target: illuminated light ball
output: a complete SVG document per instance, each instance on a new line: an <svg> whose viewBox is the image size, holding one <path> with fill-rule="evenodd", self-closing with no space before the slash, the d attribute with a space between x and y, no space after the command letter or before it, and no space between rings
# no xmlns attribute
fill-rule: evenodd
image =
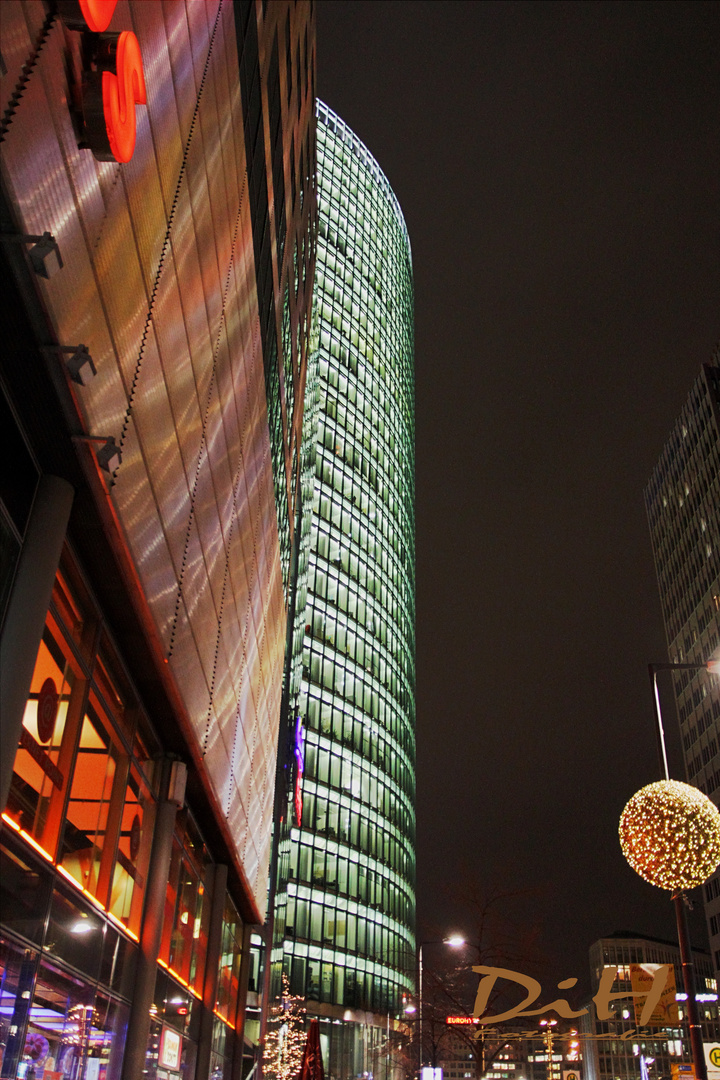
<svg viewBox="0 0 720 1080"><path fill-rule="evenodd" d="M720 813L712 801L697 788L682 782L669 780L653 783L638 791L628 802L621 816L619 830L621 848L627 861L638 874L653 885L666 890L683 890L699 886L707 880L720 863Z"/></svg>

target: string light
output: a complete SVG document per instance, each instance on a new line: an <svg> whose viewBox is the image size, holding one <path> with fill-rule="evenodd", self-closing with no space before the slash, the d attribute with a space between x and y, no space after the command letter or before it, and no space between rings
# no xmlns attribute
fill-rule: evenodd
<svg viewBox="0 0 720 1080"><path fill-rule="evenodd" d="M704 883L720 864L720 813L712 801L697 788L682 782L669 780L653 783L638 791L628 802L621 816L619 828L620 843L625 858L641 877L657 887L668 890L690 889Z"/></svg>
<svg viewBox="0 0 720 1080"><path fill-rule="evenodd" d="M282 979L282 995L270 1008L263 1057L263 1073L274 1080L294 1080L300 1072L306 1040L304 999L290 993L288 976L283 972Z"/></svg>

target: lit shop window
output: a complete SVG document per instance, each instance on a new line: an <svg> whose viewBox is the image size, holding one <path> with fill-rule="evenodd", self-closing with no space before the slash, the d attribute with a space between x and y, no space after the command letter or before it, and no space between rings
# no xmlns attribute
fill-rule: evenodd
<svg viewBox="0 0 720 1080"><path fill-rule="evenodd" d="M99 621L79 582L71 588L69 572L57 576L31 683L5 817L31 844L132 933L138 933L154 820L151 756L155 749L154 739L123 678L106 635L98 633Z"/></svg>
<svg viewBox="0 0 720 1080"><path fill-rule="evenodd" d="M31 967L36 964L27 949L21 963L10 958L3 981L3 1000L8 990L8 1004L14 999L16 1013L20 1002L27 1001L22 1010L26 1015L27 1026L24 1044L13 1057L17 1062L17 1077L115 1076L119 1074L124 1034L128 1017L127 1005L98 992L84 980L63 972L49 961L41 960L31 1000L27 995L27 985Z"/></svg>
<svg viewBox="0 0 720 1080"><path fill-rule="evenodd" d="M127 782L123 807L117 854L115 862L108 910L134 933L139 934L145 881L150 859L155 807L153 798L144 775L136 765L132 764Z"/></svg>
<svg viewBox="0 0 720 1080"><path fill-rule="evenodd" d="M108 841L115 840L118 822L110 820L111 802L114 810L120 800L119 795L124 786L125 760L114 740L112 729L94 701L88 707L81 724L79 743L67 807L65 825L59 863L77 882L103 902L107 896L111 863L114 852L110 851Z"/></svg>
<svg viewBox="0 0 720 1080"><path fill-rule="evenodd" d="M32 679L30 696L25 709L22 731L14 765L12 784L6 812L11 819L38 843L49 858L54 856L61 821L71 755L68 751L73 733L66 730L68 709L71 698L76 709L83 694L83 681L71 667L62 639L56 629L46 626L40 646ZM61 761L61 749L65 750Z"/></svg>

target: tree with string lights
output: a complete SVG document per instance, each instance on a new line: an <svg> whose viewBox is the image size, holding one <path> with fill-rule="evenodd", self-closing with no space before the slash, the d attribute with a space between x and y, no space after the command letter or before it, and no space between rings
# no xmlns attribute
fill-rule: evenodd
<svg viewBox="0 0 720 1080"><path fill-rule="evenodd" d="M289 980L287 975L283 973L281 995L270 1007L263 1057L263 1076L269 1080L295 1080L301 1068L306 1040L304 998L290 993Z"/></svg>

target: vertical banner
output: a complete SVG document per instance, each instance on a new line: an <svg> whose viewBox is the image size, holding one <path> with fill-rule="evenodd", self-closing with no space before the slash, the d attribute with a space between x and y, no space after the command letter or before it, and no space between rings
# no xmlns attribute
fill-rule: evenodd
<svg viewBox="0 0 720 1080"><path fill-rule="evenodd" d="M676 988L674 967L670 964L665 988L649 1020L645 1026L677 1026L679 1022L678 1006L676 1000ZM634 998L635 1024L639 1027L646 996L651 990L655 974L662 965L649 963L630 965L630 971L632 990L634 994L642 994L643 996Z"/></svg>

